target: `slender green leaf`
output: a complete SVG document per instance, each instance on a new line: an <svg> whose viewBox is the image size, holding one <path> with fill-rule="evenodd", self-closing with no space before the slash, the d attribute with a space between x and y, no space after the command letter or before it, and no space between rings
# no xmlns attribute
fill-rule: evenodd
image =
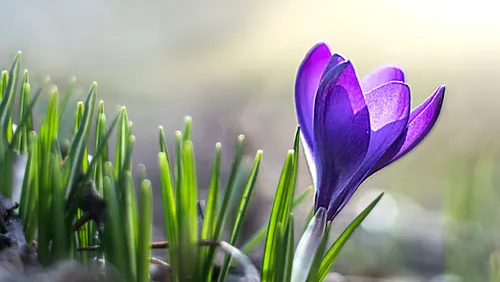
<svg viewBox="0 0 500 282"><path fill-rule="evenodd" d="M38 138L34 132L30 132L30 140L33 144L29 147L30 153L28 161L29 173L24 174L26 178L27 174L30 179L28 183L24 182L23 183L23 189L22 193L27 195L21 198L25 197L25 204L21 203L20 210L24 212L24 216L20 217L24 220L24 228L26 240L28 243L34 241L38 221L36 217L38 208L39 178L39 149L38 145L39 143Z"/></svg>
<svg viewBox="0 0 500 282"><path fill-rule="evenodd" d="M232 164L230 172L222 202L219 212L219 214L216 226L216 232L218 239L220 237L224 223L227 217L227 213L235 183L241 162L243 153L244 135L239 135L238 137Z"/></svg>
<svg viewBox="0 0 500 282"><path fill-rule="evenodd" d="M349 225L331 247L325 255L321 264L316 281L323 281L326 276L334 263L338 254L345 243L356 229L363 221L369 214L374 207L375 207L382 197L384 193L381 193L378 197L371 202Z"/></svg>
<svg viewBox="0 0 500 282"><path fill-rule="evenodd" d="M287 282L291 280L291 276L293 263L294 251L294 219L293 214L290 214L287 228L285 231L285 240L284 244L286 247L284 254L286 254L284 264L284 275L283 282Z"/></svg>
<svg viewBox="0 0 500 282"><path fill-rule="evenodd" d="M160 179L163 203L164 214L166 226L166 231L167 237L170 243L169 246L169 254L172 267L172 280L175 282L180 282L178 264L179 260L178 255L178 232L177 211L172 178L171 173L170 164L164 152L159 154Z"/></svg>
<svg viewBox="0 0 500 282"><path fill-rule="evenodd" d="M184 138L182 139L185 141L191 140L192 126L192 119L190 116L186 116L185 119L185 123L183 135Z"/></svg>
<svg viewBox="0 0 500 282"><path fill-rule="evenodd" d="M277 243L281 241L279 229L278 230L280 224L282 227L287 218L283 215L289 216L289 211L285 215L283 210L289 201L287 197L293 197L293 194L289 192L291 188L290 182L293 175L294 150L289 150L285 161L279 181L272 209L268 227L262 264L262 271L261 276L263 282L270 281L274 281L273 275L274 275L276 251L277 251Z"/></svg>
<svg viewBox="0 0 500 282"><path fill-rule="evenodd" d="M186 280L190 277L195 276L197 265L193 258L197 257L198 249L198 219L197 196L197 180L195 162L195 156L192 142L186 139L182 146L182 163L181 167L182 175L181 184L178 191L177 206L178 204L178 218L180 246L181 280ZM179 134L177 137L180 138Z"/></svg>
<svg viewBox="0 0 500 282"><path fill-rule="evenodd" d="M15 58L9 73L8 77L7 81L7 85L3 92L2 99L0 105L0 125L3 130L0 133L3 140L7 140L8 131L13 129L9 124L11 122L12 112L12 108L15 100L15 96L17 89L20 68L22 55L21 52L18 52ZM2 82L8 76L2 75Z"/></svg>
<svg viewBox="0 0 500 282"><path fill-rule="evenodd" d="M33 121L32 112L42 92L42 88L38 88L37 92L27 107L27 108L24 109L24 113L20 120L16 130L12 138L13 143L20 139L20 135L22 135L23 131L19 129L25 129L24 134L30 135L29 134L29 132L33 131ZM11 145L8 150L11 150L15 147ZM25 86L27 92L28 91L29 85ZM28 100L28 98L25 99ZM28 95L30 94L25 94ZM29 142L29 137L28 140Z"/></svg>
<svg viewBox="0 0 500 282"><path fill-rule="evenodd" d="M253 193L254 189L260 166L262 155L263 152L259 150L256 155L252 168L240 200L239 205L237 209L235 222L230 237L229 244L234 245L236 242L243 226L244 220L247 210L249 202ZM224 281L226 277L229 270L230 258L226 256L219 275L219 282Z"/></svg>
<svg viewBox="0 0 500 282"><path fill-rule="evenodd" d="M217 217L219 195L220 183L221 151L221 144L217 143L215 147L215 154L213 162L210 183L206 205L203 225L201 235L201 239L208 240L217 240L215 232ZM208 259L210 249L206 248L202 248L200 251L200 265L203 274L202 277L206 282L212 281L210 272L213 265L213 261Z"/></svg>
<svg viewBox="0 0 500 282"><path fill-rule="evenodd" d="M269 223L265 223L245 244L244 243L241 249L243 253L248 254L254 250L254 248L258 246L265 238L267 233ZM292 210L294 208L304 201L314 189L311 185L295 198L292 206Z"/></svg>
<svg viewBox="0 0 500 282"><path fill-rule="evenodd" d="M139 233L139 242L137 250L137 282L149 281L149 269L151 253L151 248L150 248L152 236L153 215L152 210L153 203L152 202L152 188L150 180L145 180L141 182L140 210Z"/></svg>
<svg viewBox="0 0 500 282"><path fill-rule="evenodd" d="M122 107L120 113L118 125L118 129L116 145L115 166L115 178L119 180L120 176L119 174L125 167L125 161L127 152L130 133L129 132L129 121L125 107Z"/></svg>
<svg viewBox="0 0 500 282"><path fill-rule="evenodd" d="M77 194L78 196L77 185L75 185L77 178L80 174L82 172L81 167L83 161L84 153L86 150L92 117L95 110L96 90L98 84L94 83L90 90L86 100L84 113L82 121L74 138L71 144L67 160L64 165L65 175L65 187L67 203L70 203L69 215L71 219L76 211L76 201L73 200Z"/></svg>
<svg viewBox="0 0 500 282"><path fill-rule="evenodd" d="M120 270L125 275L129 275L128 262L129 259L126 254L126 238L123 234L123 226L120 225L120 220L122 211L119 206L117 195L115 189L115 184L112 179L113 175L113 170L111 162L106 162L105 168L104 187L104 198L107 204L107 215L106 217L114 220L106 220L104 229L108 231L104 233L103 249L107 260Z"/></svg>
<svg viewBox="0 0 500 282"><path fill-rule="evenodd" d="M51 210L52 208L51 224L53 227L53 238L51 246L52 258L56 260L66 259L70 257L70 249L71 251L70 242L71 234L67 224L64 212L65 212L65 196L62 181L62 176L60 164L61 158L56 154L52 154L51 167L52 173Z"/></svg>

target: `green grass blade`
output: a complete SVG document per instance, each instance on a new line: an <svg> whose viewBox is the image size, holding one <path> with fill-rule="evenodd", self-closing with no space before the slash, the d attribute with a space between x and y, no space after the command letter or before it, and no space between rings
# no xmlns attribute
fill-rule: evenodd
<svg viewBox="0 0 500 282"><path fill-rule="evenodd" d="M57 260L65 259L70 257L70 252L71 248L70 245L71 231L68 227L65 216L65 196L63 188L61 168L60 165L61 158L56 154L52 154L51 166L52 174L52 184L51 207L52 211L51 224L53 227L53 238L51 246L52 259Z"/></svg>
<svg viewBox="0 0 500 282"><path fill-rule="evenodd" d="M29 174L30 180L26 187L23 181L23 189L22 193L27 193L25 205L27 207L23 207L23 203L21 203L20 210L25 210L24 214L26 214L22 217L24 224L24 228L26 240L29 243L34 240L38 221L36 217L38 208L39 178L39 155L40 155L38 147L39 142L37 137L34 132L30 132L30 141L32 144L30 147L31 152L30 157L28 161L29 170L30 170Z"/></svg>
<svg viewBox="0 0 500 282"><path fill-rule="evenodd" d="M29 84L29 77L28 72L26 69L24 72L20 98L19 105L18 118L20 122L26 114L32 112L28 112L28 108L31 101L31 88ZM18 130L20 130L19 136L21 136L17 140L12 137L12 142L17 144L16 150L25 155L28 151L27 145L28 141L28 132L33 130L32 119L31 120L31 127L26 128L18 126Z"/></svg>
<svg viewBox="0 0 500 282"><path fill-rule="evenodd" d="M240 200L239 205L237 209L235 221L231 234L229 244L234 245L237 241L243 225L249 202L253 193L259 170L263 152L259 150L256 155L253 165L246 184ZM226 256L219 275L218 281L220 282L224 281L226 277L229 270L230 258Z"/></svg>
<svg viewBox="0 0 500 282"><path fill-rule="evenodd" d="M101 132L100 135L101 138L99 146L89 165L89 169L86 174L84 180L87 180L91 178L90 172L94 171L94 169L97 165L101 165L108 161L109 161L108 156L108 142L118 122L119 114L115 117L110 126L107 130L105 126L106 122L106 117L101 114L100 119L101 126L100 127Z"/></svg>
<svg viewBox="0 0 500 282"><path fill-rule="evenodd" d="M115 178L119 180L120 176L119 173L125 168L125 164L127 152L130 133L129 132L129 121L125 107L122 107L120 113L118 125L118 130L116 143L115 170Z"/></svg>
<svg viewBox="0 0 500 282"><path fill-rule="evenodd" d="M217 217L214 234L214 238L220 239L226 219L227 219L232 196L239 170L243 154L244 144L244 136L239 134L237 141L234 153L233 160L230 172L223 197L222 202L217 212ZM213 264L211 263L214 259L216 249L213 247L208 247L208 254L206 260L208 265L204 272L205 277L212 277Z"/></svg>
<svg viewBox="0 0 500 282"><path fill-rule="evenodd" d="M137 252L137 282L149 281L149 269L151 253L151 248L150 248L152 236L153 215L152 208L153 204L152 199L152 188L150 180L145 180L141 182L140 205L139 237L139 242Z"/></svg>
<svg viewBox="0 0 500 282"><path fill-rule="evenodd" d="M280 241L278 229L278 225L284 223L283 218L283 211L288 201L287 197L292 197L294 196L286 191L290 189L290 182L293 172L294 150L289 150L285 161L279 181L272 209L268 227L262 264L262 281L265 282L274 281L273 274L277 247L276 243ZM287 215L289 215L289 210Z"/></svg>
<svg viewBox="0 0 500 282"><path fill-rule="evenodd" d="M175 282L179 282L179 273L178 264L179 260L178 255L178 232L177 211L172 178L170 164L164 152L158 154L160 171L159 171L163 203L164 214L166 226L166 232L169 243L169 249L168 251L172 268L171 267L172 275L172 280Z"/></svg>
<svg viewBox="0 0 500 282"><path fill-rule="evenodd" d="M294 251L294 219L293 214L290 214L288 222L287 228L285 231L285 239L284 244L286 247L284 254L286 254L284 265L284 275L282 280L283 282L287 282L291 280L292 267L293 263Z"/></svg>
<svg viewBox="0 0 500 282"><path fill-rule="evenodd" d="M190 116L186 116L185 118L184 125L185 123L183 135L183 140L186 141L191 140L192 130L192 119Z"/></svg>
<svg viewBox="0 0 500 282"><path fill-rule="evenodd" d="M50 196L51 192L49 179L50 173L50 160L49 162L50 146L48 150L46 145L48 137L47 124L42 124L40 128L40 138L38 138L39 144L39 150L38 150L40 159L39 164L39 179L38 200L39 202L37 216L38 222L37 255L42 265L48 265L50 262L50 234L52 229L50 225L51 210L50 205Z"/></svg>
<svg viewBox="0 0 500 282"><path fill-rule="evenodd" d="M201 239L206 240L217 240L215 232L217 217L219 195L220 183L221 152L221 144L217 143L215 147L215 154L213 162L209 188L205 210L203 225L201 235ZM211 280L211 269L213 266L213 261L208 259L210 249L206 247L200 250L200 266L203 274L202 277L205 281L210 282Z"/></svg>
<svg viewBox="0 0 500 282"><path fill-rule="evenodd" d="M97 116L95 123L94 140L94 148L93 150L94 154L93 158L97 158L97 164L91 169L88 170L92 172L91 176L97 184L98 190L102 183L98 183L102 178L100 174L101 172L102 158L99 156L95 156L99 150L99 147L101 143L101 139L105 135L100 136L102 132L101 127L102 126L106 127L106 117L104 111L104 102L101 100L98 107ZM104 119L104 124L102 120L102 119Z"/></svg>
<svg viewBox="0 0 500 282"><path fill-rule="evenodd" d="M0 87L0 98L2 98L3 100L4 95L6 92L8 81L8 72L5 70L1 72Z"/></svg>
<svg viewBox="0 0 500 282"><path fill-rule="evenodd" d="M57 144L59 123L58 116L58 95L57 88L53 87L50 92L49 104L46 117L40 128L39 149L40 159L39 168L40 172L39 177L39 192L38 197L39 201L38 218L38 256L42 265L48 265L51 261L52 257L51 246L51 241L54 228L52 219L53 215L52 206L52 184L51 175L53 175L51 164L52 160L52 154L61 154Z"/></svg>
<svg viewBox="0 0 500 282"><path fill-rule="evenodd" d="M19 77L20 68L22 55L21 52L18 52L15 58L11 68L8 76L2 75L2 81L8 77L6 87L3 92L2 99L0 105L0 126L2 129L0 133L3 140L7 141L8 130L12 130L11 125L9 128L9 124L11 121L12 109L15 99Z"/></svg>
<svg viewBox="0 0 500 282"><path fill-rule="evenodd" d="M226 185L224 194L219 212L218 218L216 226L216 231L217 238L220 238L225 221L227 217L228 209L230 202L233 190L234 190L236 180L241 162L243 153L244 135L239 135L238 137L232 164L228 180Z"/></svg>
<svg viewBox="0 0 500 282"><path fill-rule="evenodd" d="M77 104L77 108L75 116L74 129L74 134L76 135L81 124L83 119L84 111L84 107L85 109L83 102L78 102ZM85 147L82 160L82 167L81 167L83 172L87 172L88 160L88 149L89 148Z"/></svg>
<svg viewBox="0 0 500 282"><path fill-rule="evenodd" d="M53 87L50 92L50 97L45 124L46 124L47 133L46 138L45 148L48 153L53 146L52 142L58 140L58 130L59 126L58 113L59 112L58 107L59 100L58 91L57 87Z"/></svg>
<svg viewBox="0 0 500 282"><path fill-rule="evenodd" d="M137 275L137 262L136 258L137 254L137 236L138 232L137 223L137 212L135 192L131 173L128 171L122 171L122 179L119 185L124 197L125 202L120 206L120 210L124 217L124 224L122 228L126 228L122 234L126 239L126 246L127 250L126 252L128 260L127 264L129 277L128 281L132 282Z"/></svg>
<svg viewBox="0 0 500 282"><path fill-rule="evenodd" d="M159 136L160 152L165 153L168 160L169 158L170 160L169 156L168 149L166 142L166 140L164 130L162 126L160 126L159 129Z"/></svg>
<svg viewBox="0 0 500 282"><path fill-rule="evenodd" d="M345 243L356 229L359 226L381 199L384 193L381 193L378 197L371 202L349 225L331 247L325 255L319 269L318 274L316 281L323 281L326 276L331 268L336 259L338 254Z"/></svg>
<svg viewBox="0 0 500 282"><path fill-rule="evenodd" d="M196 262L192 260L197 257L198 251L198 219L197 196L197 179L195 161L195 155L193 145L191 141L188 140L183 142L182 151L182 178L177 200L178 206L178 218L180 251L181 275L182 280L195 276L197 267ZM196 276L193 280L198 281Z"/></svg>
<svg viewBox="0 0 500 282"><path fill-rule="evenodd" d="M81 172L81 167L86 149L87 149L88 138L93 114L95 110L96 90L98 84L94 83L90 90L86 100L84 113L82 121L74 138L71 144L67 160L64 165L66 199L72 204L69 210L69 215L71 219L76 211L76 202L73 200L77 193L75 184L78 176Z"/></svg>
<svg viewBox="0 0 500 282"><path fill-rule="evenodd" d="M246 254L247 254L251 253L254 249L256 247L265 239L267 232L269 223L266 223L241 247L241 251ZM292 207L292 209L299 205L300 204L308 197L310 193L314 191L314 187L310 186L307 188L300 194L295 198Z"/></svg>
<svg viewBox="0 0 500 282"><path fill-rule="evenodd" d="M18 126L17 124L17 129L12 138L13 143L20 139L20 135L25 134L29 136L29 131L30 133L33 129L33 119L32 112L42 92L43 88L39 88L29 104L25 110L24 108L24 113L20 120ZM11 150L14 148L11 143L9 150ZM24 132L23 130L19 129L24 129ZM27 140L29 140L28 136ZM28 99L27 97L26 100Z"/></svg>
<svg viewBox="0 0 500 282"><path fill-rule="evenodd" d="M120 208L117 194L115 188L115 184L113 180L113 168L111 162L106 162L104 170L105 170L104 184L103 191L104 199L107 203L106 216L107 219L105 223L105 230L107 230L104 234L103 243L102 245L106 259L125 275L129 274L128 263L128 258L126 254L126 239L123 235L123 227L120 222L121 215L123 211Z"/></svg>

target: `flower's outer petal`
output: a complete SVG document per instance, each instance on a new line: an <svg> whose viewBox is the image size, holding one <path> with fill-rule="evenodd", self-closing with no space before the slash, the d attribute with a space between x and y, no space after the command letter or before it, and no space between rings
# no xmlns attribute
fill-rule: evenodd
<svg viewBox="0 0 500 282"><path fill-rule="evenodd" d="M303 147L304 155L305 155L309 171L312 179L313 185L313 187L317 187L317 173L314 155L313 152L313 148L308 143L305 139L304 136L301 130L301 136L300 136Z"/></svg>
<svg viewBox="0 0 500 282"><path fill-rule="evenodd" d="M321 81L329 71L333 69L332 68L341 63L345 61L345 60L340 54L336 53L332 55L326 67L325 68L321 77Z"/></svg>
<svg viewBox="0 0 500 282"><path fill-rule="evenodd" d="M316 207L326 207L339 188L347 184L362 163L369 145L370 133L370 124L368 111L360 85L353 66L347 61L336 65L323 79L316 95L313 126L315 143L315 155L317 175Z"/></svg>
<svg viewBox="0 0 500 282"><path fill-rule="evenodd" d="M407 84L393 81L385 84L365 94L365 99L369 113L371 130L369 147L363 162L347 186L343 186L344 191L337 197L333 198L330 204L329 210L336 210L335 216L345 205L365 178L373 166L384 154L388 149L407 127L410 111L410 90Z"/></svg>
<svg viewBox="0 0 500 282"><path fill-rule="evenodd" d="M387 65L378 68L372 71L362 78L361 83L362 88L364 93L366 93L388 82L395 81L405 82L404 72L398 67L393 65Z"/></svg>
<svg viewBox="0 0 500 282"><path fill-rule="evenodd" d="M327 224L327 210L323 207L319 207L315 212L306 229L302 235L295 251L292 267L291 279L287 281L296 282L303 282L308 281L308 277L316 257L316 254L319 250L324 237L328 235L325 233Z"/></svg>
<svg viewBox="0 0 500 282"><path fill-rule="evenodd" d="M313 154L313 120L314 100L322 74L331 57L331 53L327 45L323 43L318 43L310 50L302 62L299 68L295 84L295 103L298 120L303 138L303 144L306 144L310 153Z"/></svg>
<svg viewBox="0 0 500 282"><path fill-rule="evenodd" d="M439 116L442 106L445 94L445 87L444 85L437 88L433 95L411 112L406 131L398 138L391 147L375 165L371 170L370 175L400 158L411 150L423 140L433 127Z"/></svg>

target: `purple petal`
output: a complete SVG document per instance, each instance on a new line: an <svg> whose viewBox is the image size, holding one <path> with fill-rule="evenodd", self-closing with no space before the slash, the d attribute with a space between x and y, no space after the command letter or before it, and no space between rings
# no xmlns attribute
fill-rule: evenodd
<svg viewBox="0 0 500 282"><path fill-rule="evenodd" d="M312 153L313 123L313 118L314 100L320 81L323 72L331 57L332 57L327 45L323 43L319 43L310 50L302 62L297 74L295 86L295 103L298 120L303 138L304 147L308 146L308 150Z"/></svg>
<svg viewBox="0 0 500 282"><path fill-rule="evenodd" d="M388 82L395 81L405 82L404 73L399 67L395 66L382 66L372 71L362 78L361 82L361 86L364 93L366 93Z"/></svg>
<svg viewBox="0 0 500 282"><path fill-rule="evenodd" d="M411 150L423 140L433 127L439 115L441 110L445 92L445 85L439 87L432 96L411 112L410 117L406 131L398 138L391 147L375 165L371 170L370 175L400 158Z"/></svg>
<svg viewBox="0 0 500 282"><path fill-rule="evenodd" d="M326 207L334 195L338 187L343 187L352 177L363 160L369 145L370 133L370 124L368 111L360 85L354 69L350 62L346 61L335 66L323 79L316 96L315 103L313 127L315 140L315 157L317 173L317 180L316 207Z"/></svg>
<svg viewBox="0 0 500 282"><path fill-rule="evenodd" d="M361 183L366 177L372 167L384 154L393 143L400 136L407 126L410 113L410 90L407 84L399 82L389 82L369 92L365 95L365 100L369 111L371 128L370 140L368 150L362 165L359 168L347 186L343 187L343 191L338 194L330 204L329 210L336 210L336 214L342 209Z"/></svg>
<svg viewBox="0 0 500 282"><path fill-rule="evenodd" d="M340 55L336 53L330 58L330 59L322 74L321 79L322 80L329 71L333 69L333 67L334 67L340 63L345 61L345 59Z"/></svg>

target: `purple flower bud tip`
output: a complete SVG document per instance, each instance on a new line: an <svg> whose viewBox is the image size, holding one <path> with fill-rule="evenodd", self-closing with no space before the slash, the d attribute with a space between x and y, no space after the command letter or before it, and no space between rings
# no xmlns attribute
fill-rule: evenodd
<svg viewBox="0 0 500 282"><path fill-rule="evenodd" d="M342 209L361 183L372 174L403 156L421 142L433 127L439 115L444 98L445 86L438 87L435 93L414 110L410 111L410 88L405 82L404 72L396 65L387 65L374 70L359 80L352 63L338 54L332 54L326 44L318 42L307 54L298 70L295 87L295 98L296 110L301 132L301 137L307 162L316 190L315 208L323 207L327 209L328 219L332 220Z"/></svg>

